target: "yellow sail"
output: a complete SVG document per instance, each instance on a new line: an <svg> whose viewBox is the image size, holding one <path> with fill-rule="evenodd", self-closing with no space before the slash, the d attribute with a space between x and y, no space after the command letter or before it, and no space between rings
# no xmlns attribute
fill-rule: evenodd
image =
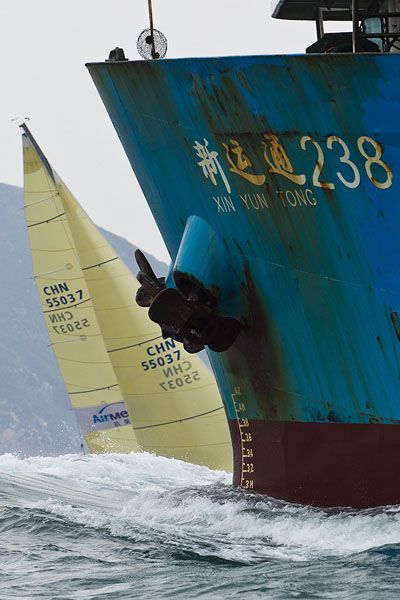
<svg viewBox="0 0 400 600"><path fill-rule="evenodd" d="M24 162L24 206L32 254L33 271L52 347L56 356L73 407L91 453L115 452L128 453L139 448L116 376L108 356L73 240L55 174L31 136L29 130L24 126L23 142Z"/></svg>
<svg viewBox="0 0 400 600"><path fill-rule="evenodd" d="M149 320L146 313L136 305L135 298L139 283L101 234L42 155L41 163L50 174L56 195L57 209L54 213L54 221L66 224L73 248L83 276L88 297L95 314L97 330L92 335L100 334L108 356L108 365L112 368L118 383L118 388L133 424L136 438L141 449L207 466L214 469L232 470L232 454L230 436L223 407L213 375L198 357L188 354L181 345L171 339L163 340L156 325ZM89 330L82 334L89 341ZM71 337L76 333L71 331L67 337Z"/></svg>
<svg viewBox="0 0 400 600"><path fill-rule="evenodd" d="M74 242L96 313L100 329L125 402L133 423L136 436L141 449L166 456L178 458L217 469L232 470L232 456L230 436L223 407L213 375L199 358L188 354L181 345L171 339L163 340L158 328L136 304L135 297L139 285L134 276L107 242L65 186L60 182L58 187L68 219Z"/></svg>

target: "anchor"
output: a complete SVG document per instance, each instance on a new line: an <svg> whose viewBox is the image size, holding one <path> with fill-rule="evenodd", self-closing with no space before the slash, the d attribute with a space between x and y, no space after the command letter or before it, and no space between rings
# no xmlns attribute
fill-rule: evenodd
<svg viewBox="0 0 400 600"><path fill-rule="evenodd" d="M148 314L151 320L159 324L164 338L171 338L183 344L186 351L190 353L196 353L203 350L205 346L216 352L223 352L231 346L241 331L242 326L237 319L227 316L219 316L217 310L217 297L199 283L185 277L180 272L176 282L179 289L166 286L164 277L158 278L144 254L140 250L136 250L135 257L140 270L136 277L141 285L136 295L136 302L140 306L149 308Z"/></svg>

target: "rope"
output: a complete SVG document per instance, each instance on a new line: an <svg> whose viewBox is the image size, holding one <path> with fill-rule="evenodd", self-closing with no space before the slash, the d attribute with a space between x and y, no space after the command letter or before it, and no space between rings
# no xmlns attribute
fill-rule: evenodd
<svg viewBox="0 0 400 600"><path fill-rule="evenodd" d="M53 198L59 196L59 195L58 191L57 193L49 197L33 202L26 204L22 207L21 208L22 211L28 207L35 205Z"/></svg>

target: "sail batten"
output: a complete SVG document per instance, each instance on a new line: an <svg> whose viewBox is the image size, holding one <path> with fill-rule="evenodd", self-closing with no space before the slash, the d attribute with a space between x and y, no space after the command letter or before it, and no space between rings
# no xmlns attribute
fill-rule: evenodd
<svg viewBox="0 0 400 600"><path fill-rule="evenodd" d="M79 391L77 392L69 392L68 391L69 395L80 394L90 393L99 391L108 390L110 389L118 386L118 383L115 383L110 385L101 387L102 388L97 388Z"/></svg>
<svg viewBox="0 0 400 600"><path fill-rule="evenodd" d="M65 212L64 212L45 220L39 222L35 222L27 225L28 228L44 224L47 224L56 219L60 217L65 215Z"/></svg>
<svg viewBox="0 0 400 600"><path fill-rule="evenodd" d="M96 267L100 267L105 264L109 263L115 260L117 260L120 258L117 256L102 262L92 265L86 267L82 267L82 270L85 271Z"/></svg>
<svg viewBox="0 0 400 600"><path fill-rule="evenodd" d="M137 427L139 426L134 427L134 430L146 429L168 425L170 425L176 423L181 423L181 422L190 420L202 417L224 409L223 405L221 405L221 406L215 409L206 412L201 414L195 415L181 419L177 419L177 420L160 423L158 423Z"/></svg>

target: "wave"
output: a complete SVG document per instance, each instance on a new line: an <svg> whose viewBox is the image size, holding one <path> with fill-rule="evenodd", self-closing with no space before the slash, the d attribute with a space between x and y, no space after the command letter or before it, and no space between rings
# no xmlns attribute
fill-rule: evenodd
<svg viewBox="0 0 400 600"><path fill-rule="evenodd" d="M147 454L126 455L101 455L18 458L12 455L0 455L0 506L4 509L22 509L27 517L40 515L36 526L43 527L42 521L51 517L59 519L67 526L75 525L98 534L142 542L155 550L169 551L181 556L209 557L244 564L256 564L267 559L294 561L309 561L332 557L344 557L400 542L400 510L398 506L360 511L345 509L325 510L293 505L256 494L232 489L230 475L183 462ZM5 525L4 521L0 520L0 535Z"/></svg>

